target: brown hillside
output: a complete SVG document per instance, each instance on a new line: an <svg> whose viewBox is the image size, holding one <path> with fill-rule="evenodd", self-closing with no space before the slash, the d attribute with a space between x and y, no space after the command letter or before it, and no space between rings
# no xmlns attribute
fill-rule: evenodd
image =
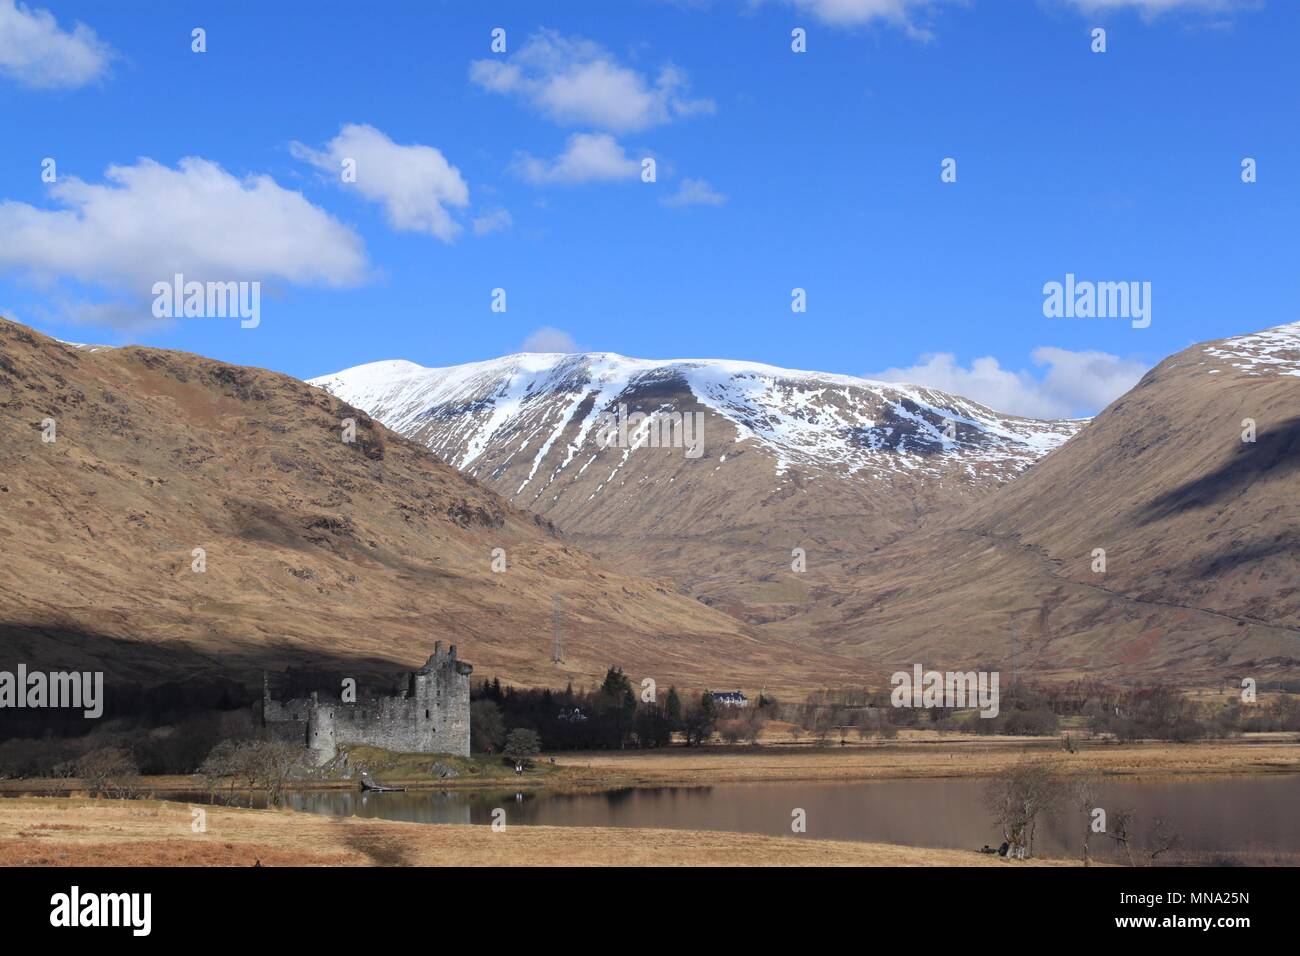
<svg viewBox="0 0 1300 956"><path fill-rule="evenodd" d="M547 686L597 681L609 664L621 664L631 675L692 686L776 687L814 683L843 669L843 662L752 635L742 624L658 583L624 575L563 541L553 529L331 395L284 375L226 364L183 353L136 347L90 351L67 345L6 320L0 322L0 666L101 668L120 679L147 680L229 675L250 681L266 667L344 665L371 672L418 664L437 639L454 641L479 674ZM566 663L551 663L553 595L560 599ZM490 572L493 548L505 549L508 571ZM340 440L344 418L356 419L356 443ZM206 549L206 572L191 570L194 548ZM42 420L56 420L56 441L42 442Z"/></svg>
<svg viewBox="0 0 1300 956"><path fill-rule="evenodd" d="M865 556L858 587L845 589L826 632L834 647L873 659L883 671L914 662L972 661L1031 674L1099 673L1119 679L1298 675L1300 647L1300 324L1263 333L1195 346L1166 359L1066 444L1021 477L986 497L969 515ZM1256 422L1257 441L1241 441L1245 418ZM1092 570L1095 548L1106 552L1105 573Z"/></svg>

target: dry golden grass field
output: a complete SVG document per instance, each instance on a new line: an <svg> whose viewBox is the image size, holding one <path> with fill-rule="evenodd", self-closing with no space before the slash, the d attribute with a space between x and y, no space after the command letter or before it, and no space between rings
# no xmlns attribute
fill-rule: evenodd
<svg viewBox="0 0 1300 956"><path fill-rule="evenodd" d="M355 763L381 782L415 788L458 789L537 789L577 791L631 787L696 786L729 783L796 781L851 781L994 776L1028 755L1054 761L1064 773L1096 772L1107 776L1156 777L1300 773L1300 744L1294 734L1255 734L1228 740L1176 744L1160 742L1115 744L1080 737L1075 754L1063 751L1057 738L989 737L906 730L895 741L851 741L845 746L811 746L769 737L763 747L747 745L572 753L540 758L530 773L518 778L495 757L443 758L461 768L461 776L449 779L433 778L428 771L430 760L425 754L393 754L368 748L350 748ZM65 778L0 780L0 793L52 794L81 790L80 780ZM196 776L142 777L137 790L145 796L205 789L202 779ZM312 779L297 782L298 789L355 789L355 779Z"/></svg>
<svg viewBox="0 0 1300 956"><path fill-rule="evenodd" d="M557 784L580 787L691 785L775 781L842 781L919 778L980 777L995 775L1029 754L1056 761L1064 773L1094 772L1116 776L1196 776L1300 772L1300 748L1293 735L1257 735L1257 739L1180 744L1158 743L1106 744L1084 740L1076 753L1061 751L1058 739L919 735L909 740L904 733L897 742L801 750L793 747L744 747L611 752L557 756Z"/></svg>
<svg viewBox="0 0 1300 956"><path fill-rule="evenodd" d="M371 866L375 865L458 866L686 866L987 866L1074 865L1068 861L1007 861L973 852L723 832L652 829L516 826L495 833L488 825L434 825L288 812L206 807L206 833L192 833L191 807L183 803L27 797L0 800L0 866L253 866Z"/></svg>

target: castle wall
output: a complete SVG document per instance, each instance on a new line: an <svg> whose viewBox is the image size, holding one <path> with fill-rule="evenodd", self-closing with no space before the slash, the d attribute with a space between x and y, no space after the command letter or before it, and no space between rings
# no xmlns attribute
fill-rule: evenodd
<svg viewBox="0 0 1300 956"><path fill-rule="evenodd" d="M469 676L473 667L456 659L454 646L444 653L439 642L425 666L411 674L405 697L387 697L353 703L313 698L276 702L265 685L263 699L263 723L277 738L301 741L311 752L315 763L325 764L335 757L338 745L367 745L402 753L442 753L469 756Z"/></svg>
<svg viewBox="0 0 1300 956"><path fill-rule="evenodd" d="M334 725L336 742L342 744L363 744L398 752L433 752L437 716L432 708L421 707L422 702L413 698L386 698L357 704L331 703L327 705Z"/></svg>

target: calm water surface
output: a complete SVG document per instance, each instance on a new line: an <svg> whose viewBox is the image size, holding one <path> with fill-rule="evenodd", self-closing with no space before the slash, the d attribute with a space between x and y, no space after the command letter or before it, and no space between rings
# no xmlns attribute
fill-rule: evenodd
<svg viewBox="0 0 1300 956"><path fill-rule="evenodd" d="M505 808L508 825L627 827L737 831L789 836L792 810L806 810L807 838L881 842L930 847L974 849L1001 841L982 802L983 780L930 779L840 783L750 783L709 786L626 789L581 794L445 791L365 794L359 791L302 791L289 795L290 806L301 811L429 823L490 824L494 808ZM1105 787L1101 804L1112 814L1121 807L1137 811L1139 843L1155 817L1165 817L1182 837L1182 861L1206 863L1300 863L1300 774L1267 777L1177 780L1115 781ZM1081 840L1082 818L1058 812L1039 825L1039 853L1075 857ZM1097 834L1092 841L1094 854L1114 855L1109 839Z"/></svg>

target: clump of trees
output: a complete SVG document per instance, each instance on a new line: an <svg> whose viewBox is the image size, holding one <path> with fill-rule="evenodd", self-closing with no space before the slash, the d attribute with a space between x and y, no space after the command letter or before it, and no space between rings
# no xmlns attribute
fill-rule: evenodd
<svg viewBox="0 0 1300 956"><path fill-rule="evenodd" d="M1057 806L1066 793L1064 780L1054 765L1046 760L1023 759L987 783L984 792L985 803L1002 832L1004 841L1008 844L1007 856L1019 858L1032 857L1038 824L1043 817Z"/></svg>
<svg viewBox="0 0 1300 956"><path fill-rule="evenodd" d="M1295 692L1286 692L1275 695L1266 705L1245 705L1239 698L1234 698L1217 714L1216 729L1221 734L1237 732L1300 732L1300 695Z"/></svg>
<svg viewBox="0 0 1300 956"><path fill-rule="evenodd" d="M501 708L493 699L480 699L472 702L470 707L471 751L481 753L493 753L499 750L506 738L506 727Z"/></svg>
<svg viewBox="0 0 1300 956"><path fill-rule="evenodd" d="M764 724L778 705L774 699L760 696L757 706L734 711L718 706L707 690L697 699L685 700L674 686L647 700L619 667L610 667L598 689L575 691L571 684L562 691L503 687L499 679L479 683L471 692L471 744L474 752L498 752L507 738L506 728L525 728L537 733L543 750L654 748L669 746L678 735L688 747L704 745L718 732L727 743L756 742Z"/></svg>
<svg viewBox="0 0 1300 956"><path fill-rule="evenodd" d="M97 720L87 721L78 708L6 709L0 727L0 740L23 739L80 739L102 731L107 726L132 728L138 732L157 728L180 727L195 721L200 725L217 720L220 714L249 708L260 695L260 687L252 688L226 678L156 684L127 683L117 680L106 682L103 689L102 714ZM206 751L206 746L195 760L196 765Z"/></svg>
<svg viewBox="0 0 1300 956"><path fill-rule="evenodd" d="M1238 733L1275 731L1300 732L1300 698L1288 690L1286 682L1277 682L1267 700L1256 703L1246 703L1238 695L1226 699L1212 696L1208 699L1171 685L1150 685L1131 688L1117 688L1095 685L1080 709L1092 733L1108 735L1121 742L1142 739L1168 740L1177 742L1226 736ZM1227 688L1224 680L1220 690Z"/></svg>
<svg viewBox="0 0 1300 956"><path fill-rule="evenodd" d="M984 802L1002 832L1009 857L1026 858L1033 856L1035 839L1039 824L1046 817L1059 811L1063 812L1071 830L1078 834L1081 860L1088 867L1095 858L1094 846L1097 841L1121 850L1130 865L1155 865L1163 855L1181 846L1181 835L1166 818L1155 817L1140 838L1137 813L1130 808L1105 806L1102 777L1092 771L1065 777L1056 761L1026 757L985 784Z"/></svg>
<svg viewBox="0 0 1300 956"><path fill-rule="evenodd" d="M959 727L967 733L1015 736L1051 736L1058 732L1060 724L1060 712L1069 708L1061 708L1048 690L1021 683L999 690L999 713L993 717L982 717L979 713L966 714Z"/></svg>
<svg viewBox="0 0 1300 956"><path fill-rule="evenodd" d="M477 752L496 752L508 744L507 730L526 729L537 736L541 750L609 749L662 747L671 744L674 732L689 735L705 728L694 709L684 707L675 686L652 700L641 700L622 668L610 667L598 689L575 691L571 684L562 691L550 689L519 689L502 685L499 679L477 685L471 692L471 747ZM712 719L707 722L708 733L712 732Z"/></svg>
<svg viewBox="0 0 1300 956"><path fill-rule="evenodd" d="M154 726L141 717L106 719L90 722L82 720L83 734L63 737L51 732L32 737L14 736L0 741L0 779L41 777L62 778L81 776L78 763L97 751L120 750L129 754L140 775L194 773L206 755L218 741L229 737L252 735L253 723L251 708L174 715L175 722ZM92 725L87 733L84 726L88 723Z"/></svg>
<svg viewBox="0 0 1300 956"><path fill-rule="evenodd" d="M697 702L692 703L683 715L681 728L683 732L687 746L701 746L711 739L717 720L717 706L710 692L706 690Z"/></svg>
<svg viewBox="0 0 1300 956"><path fill-rule="evenodd" d="M823 688L810 694L800 703L785 708L772 701L772 706L783 719L793 725L791 733L796 740L805 732L819 745L825 746L833 739L844 743L851 734L861 740L876 737L891 739L897 736L898 727L914 725L925 719L935 719L921 711L892 708L889 690L879 691L861 687Z"/></svg>
<svg viewBox="0 0 1300 956"><path fill-rule="evenodd" d="M136 796L139 779L139 769L135 756L128 748L121 746L108 746L92 750L77 758L72 767L75 776L81 779L83 787L92 795L102 795L115 798L127 798Z"/></svg>
<svg viewBox="0 0 1300 956"><path fill-rule="evenodd" d="M1089 728L1095 733L1109 734L1122 741L1147 738L1180 741L1186 741L1208 736L1210 727L1199 719L1197 703L1180 691L1169 686L1151 686L1115 695L1109 705L1094 709L1089 720Z"/></svg>
<svg viewBox="0 0 1300 956"><path fill-rule="evenodd" d="M823 745L836 736L842 740L847 730L856 730L858 738L894 736L898 728L916 727L976 734L1019 736L1052 736L1061 733L1063 718L1085 725L1090 732L1123 741L1142 739L1183 741L1241 733L1273 731L1300 732L1300 696L1289 691L1289 681L1260 685L1260 693L1269 692L1259 703L1245 703L1238 697L1203 697L1173 685L1115 687L1092 679L1042 686L1023 681L1000 687L998 716L984 718L973 707L961 711L945 708L894 708L887 683L877 690L864 687L827 688L809 695L803 703L784 710L782 717ZM1221 691L1231 682L1223 680Z"/></svg>
<svg viewBox="0 0 1300 956"><path fill-rule="evenodd" d="M305 753L302 747L286 741L267 737L242 740L225 740L216 745L201 764L199 772L203 776L211 799L215 799L219 791L224 787L227 793L227 802L234 804L237 791L249 791L249 806L253 806L251 790L262 790L266 791L268 807L281 806L288 781L306 769L304 765Z"/></svg>

